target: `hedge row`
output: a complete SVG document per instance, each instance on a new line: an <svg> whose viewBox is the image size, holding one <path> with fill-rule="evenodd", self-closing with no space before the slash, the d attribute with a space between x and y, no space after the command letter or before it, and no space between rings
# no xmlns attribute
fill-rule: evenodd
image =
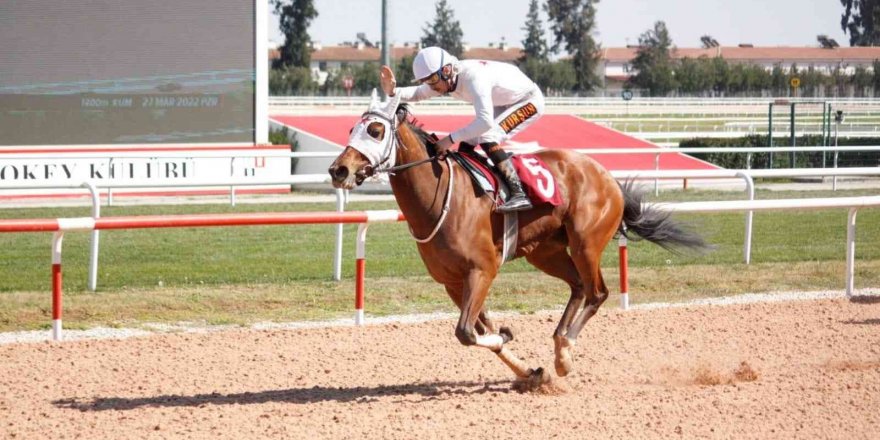
<svg viewBox="0 0 880 440"><path fill-rule="evenodd" d="M790 152L773 153L772 168L808 168L833 167L833 152L799 152L795 154L795 163L792 167ZM750 135L745 137L735 138L694 138L681 141L678 147L699 148L732 147L768 147L768 135ZM746 169L747 153L692 153L691 156L704 160L724 168L733 169ZM838 167L869 167L880 166L880 152L874 151L840 152L838 158ZM842 138L838 139L838 145L845 146L880 145L880 138L868 137L866 138ZM770 168L770 153L752 153L751 168L761 169ZM822 145L822 137L815 135L796 137L796 146L813 146ZM789 146L791 142L790 137L773 137L773 146Z"/></svg>

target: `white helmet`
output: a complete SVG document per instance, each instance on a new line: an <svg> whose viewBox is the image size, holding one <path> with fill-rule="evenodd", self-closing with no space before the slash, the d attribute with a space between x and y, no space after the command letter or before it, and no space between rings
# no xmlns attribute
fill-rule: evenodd
<svg viewBox="0 0 880 440"><path fill-rule="evenodd" d="M444 65L457 63L458 59L444 50L438 47L428 47L419 51L413 62L413 71L414 77L417 81L425 79L429 76L441 70Z"/></svg>

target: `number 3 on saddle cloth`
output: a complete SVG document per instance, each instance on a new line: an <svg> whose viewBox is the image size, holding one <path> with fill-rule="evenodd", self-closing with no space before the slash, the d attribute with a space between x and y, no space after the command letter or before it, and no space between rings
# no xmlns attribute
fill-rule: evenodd
<svg viewBox="0 0 880 440"><path fill-rule="evenodd" d="M518 154L511 158L519 176L526 194L534 206L547 203L556 206L562 203L556 180L544 163L536 154ZM509 196L509 192L503 180L491 166L486 158L475 153L458 151L460 152L451 155L469 174L477 187L494 199L497 205L501 205Z"/></svg>

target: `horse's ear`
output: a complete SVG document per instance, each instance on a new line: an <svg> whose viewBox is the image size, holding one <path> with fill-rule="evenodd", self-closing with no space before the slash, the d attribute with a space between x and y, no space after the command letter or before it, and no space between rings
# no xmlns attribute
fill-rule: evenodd
<svg viewBox="0 0 880 440"><path fill-rule="evenodd" d="M389 117L393 117L396 113L397 108L400 102L400 94L396 94L395 96L391 97L386 105L386 112Z"/></svg>
<svg viewBox="0 0 880 440"><path fill-rule="evenodd" d="M378 99L378 93L376 88L373 88L372 90L370 104L370 108L373 108L375 104L377 104L379 100Z"/></svg>

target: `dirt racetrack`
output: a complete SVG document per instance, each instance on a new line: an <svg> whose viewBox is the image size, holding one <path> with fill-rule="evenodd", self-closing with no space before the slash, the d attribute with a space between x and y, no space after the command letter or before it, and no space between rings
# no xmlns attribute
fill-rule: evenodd
<svg viewBox="0 0 880 440"><path fill-rule="evenodd" d="M878 438L880 431L880 303L875 296L852 302L844 299L623 311L603 310L588 324L575 350L575 373L533 393L514 392L511 373L487 350L460 346L453 334L454 321L288 330L238 330L207 333L179 333L129 339L7 344L0 347L0 438L182 438L186 439L391 438L547 439L552 438ZM513 324L516 337L509 347L531 364L552 369L552 334L559 312L495 319L498 323Z"/></svg>

